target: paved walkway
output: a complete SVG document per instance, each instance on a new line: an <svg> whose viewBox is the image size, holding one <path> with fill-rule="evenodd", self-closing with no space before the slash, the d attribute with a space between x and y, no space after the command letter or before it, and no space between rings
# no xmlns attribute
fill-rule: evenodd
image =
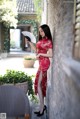
<svg viewBox="0 0 80 119"><path fill-rule="evenodd" d="M0 74L4 75L3 74L7 71L5 70L10 69L22 71L30 75L35 75L37 71L37 67L35 68L24 68L23 62L23 58L21 57L12 57L10 58L5 58L0 60Z"/></svg>

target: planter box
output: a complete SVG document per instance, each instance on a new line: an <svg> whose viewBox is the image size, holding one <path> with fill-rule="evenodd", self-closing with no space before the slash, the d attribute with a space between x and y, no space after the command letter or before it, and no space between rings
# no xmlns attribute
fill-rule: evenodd
<svg viewBox="0 0 80 119"><path fill-rule="evenodd" d="M35 57L33 56L24 56L23 64L25 68L30 68L34 67L35 59Z"/></svg>
<svg viewBox="0 0 80 119"><path fill-rule="evenodd" d="M28 91L28 82L24 82L22 83L10 84L2 84L5 85L9 85L13 86L13 85L17 87L18 88L22 89L26 95Z"/></svg>
<svg viewBox="0 0 80 119"><path fill-rule="evenodd" d="M23 63L25 68L30 68L34 66L34 60L24 60Z"/></svg>
<svg viewBox="0 0 80 119"><path fill-rule="evenodd" d="M15 86L23 90L26 95L28 91L28 82L24 82L22 83L16 83Z"/></svg>

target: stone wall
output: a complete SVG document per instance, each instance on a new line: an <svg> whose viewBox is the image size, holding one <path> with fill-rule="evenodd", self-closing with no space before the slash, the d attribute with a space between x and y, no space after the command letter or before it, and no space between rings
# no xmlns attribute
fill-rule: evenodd
<svg viewBox="0 0 80 119"><path fill-rule="evenodd" d="M73 46L74 39L73 28L73 17L74 1L72 0L66 1L68 0L62 1L64 0L49 0L48 9L48 23L51 29L51 31L53 35L53 59L50 74L51 72L51 79L49 82L48 88L47 91L47 98L49 107L48 109L49 115L49 119L80 119L80 117L76 115L79 114L79 110L74 117L74 115L73 107L75 107L75 102L71 103L72 100L76 100L77 107L79 102L80 97L77 95L80 95L79 91L76 86L74 86L73 80L69 81L69 79L65 73L63 69L63 59L66 58L72 58ZM73 93L74 91L75 90L77 96ZM74 95L71 95L72 94Z"/></svg>

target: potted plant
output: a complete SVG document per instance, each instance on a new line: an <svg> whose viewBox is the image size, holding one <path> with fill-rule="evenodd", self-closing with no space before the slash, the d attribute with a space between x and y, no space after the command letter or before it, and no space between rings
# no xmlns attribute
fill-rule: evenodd
<svg viewBox="0 0 80 119"><path fill-rule="evenodd" d="M34 56L24 56L24 58L23 63L25 68L29 68L33 67L36 59Z"/></svg>
<svg viewBox="0 0 80 119"><path fill-rule="evenodd" d="M4 75L0 75L0 85L8 84L17 86L18 87L24 90L25 93L29 93L27 94L30 95L33 99L34 97L33 84L32 80L32 76L28 76L28 75L21 71L9 70L8 69ZM25 88L26 88L26 89L25 90Z"/></svg>

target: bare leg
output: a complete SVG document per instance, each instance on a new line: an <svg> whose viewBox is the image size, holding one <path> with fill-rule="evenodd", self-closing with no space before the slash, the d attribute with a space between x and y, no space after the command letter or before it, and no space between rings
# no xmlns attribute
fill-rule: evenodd
<svg viewBox="0 0 80 119"><path fill-rule="evenodd" d="M38 92L40 103L40 112L42 113L44 105L44 97L42 93L41 85L42 77L42 72L40 72L40 74L38 84Z"/></svg>

